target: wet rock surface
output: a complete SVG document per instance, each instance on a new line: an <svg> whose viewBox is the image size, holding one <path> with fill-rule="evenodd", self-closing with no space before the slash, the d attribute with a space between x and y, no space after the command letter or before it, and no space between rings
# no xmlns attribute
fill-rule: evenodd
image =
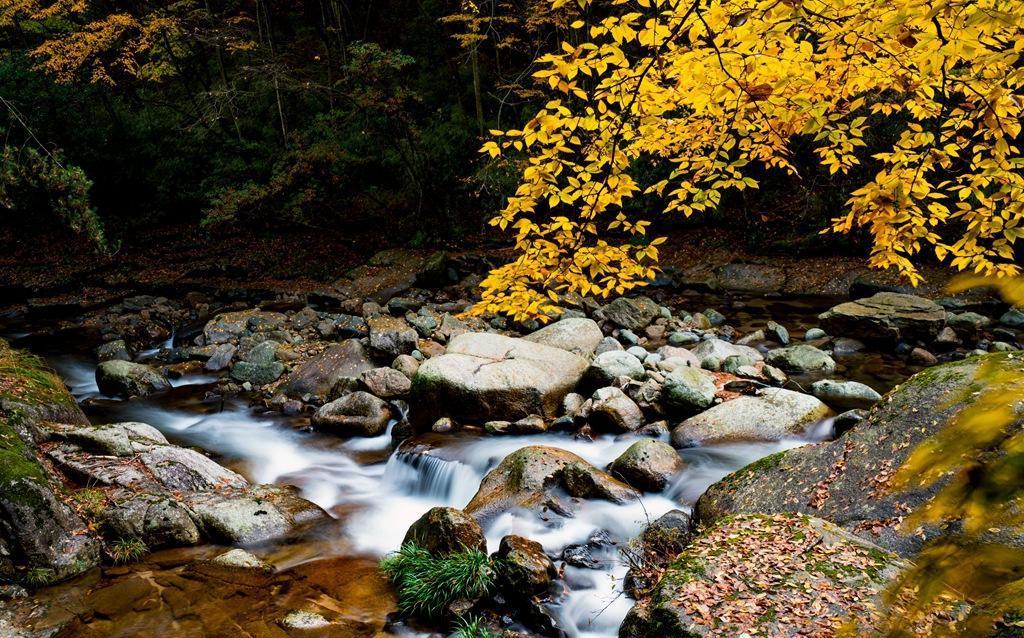
<svg viewBox="0 0 1024 638"><path fill-rule="evenodd" d="M934 367L918 374L885 396L880 404L836 441L797 448L768 457L729 476L714 485L699 499L695 511L698 521L707 525L731 514L755 512L799 512L822 517L887 549L905 556L915 553L926 539L938 531L928 527L919 534L908 533L900 526L905 513L915 509L933 494L935 488L896 493L872 487L884 483L918 444L942 428L972 403L978 367L987 361L1024 370L1024 360L1005 354L992 354Z"/></svg>

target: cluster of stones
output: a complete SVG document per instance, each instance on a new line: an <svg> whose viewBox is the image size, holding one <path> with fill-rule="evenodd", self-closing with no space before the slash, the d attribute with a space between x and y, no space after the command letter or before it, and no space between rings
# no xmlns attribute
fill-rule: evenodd
<svg viewBox="0 0 1024 638"><path fill-rule="evenodd" d="M73 577L117 555L112 547L125 542L140 543L145 550L196 545L205 542L249 544L286 536L327 516L319 507L297 496L292 488L250 484L246 479L196 451L171 444L158 430L144 423L91 424L65 389L55 385L47 397L4 396L0 402L0 448L4 462L0 495L0 579L42 585ZM16 379L2 377L5 387L18 387Z"/></svg>

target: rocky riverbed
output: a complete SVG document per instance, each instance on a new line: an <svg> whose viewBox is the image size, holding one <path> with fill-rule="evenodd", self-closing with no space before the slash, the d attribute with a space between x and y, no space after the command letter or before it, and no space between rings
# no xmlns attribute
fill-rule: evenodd
<svg viewBox="0 0 1024 638"><path fill-rule="evenodd" d="M397 282L373 270L394 256L384 255L352 274L332 298L286 295L244 298L197 291L131 296L92 308L9 315L0 380L2 479L0 494L0 631L15 636L132 636L136 635L343 636L428 635L450 626L403 616L376 561L409 540L439 556L462 547L476 547L522 569L498 593L463 602L454 613L478 616L492 628L539 636L700 635L751 626L749 618L718 606L721 627L691 606L730 563L708 564L708 557L739 529L789 552L802 539L818 537L842 570L863 575L854 585L828 581L837 569L794 568L732 548L727 560L791 574L793 592L811 583L836 589L836 608L875 596L894 567L920 544L899 530L900 518L924 496L882 498L874 488L896 469L910 447L962 409L978 356L1019 366L1024 315L986 299L929 299L860 285L853 300L699 292L677 285L656 286L642 295L605 301L566 297L562 317L546 326L464 316L481 273L439 255L417 262L414 275ZM775 613L771 631L829 630L819 619Z"/></svg>

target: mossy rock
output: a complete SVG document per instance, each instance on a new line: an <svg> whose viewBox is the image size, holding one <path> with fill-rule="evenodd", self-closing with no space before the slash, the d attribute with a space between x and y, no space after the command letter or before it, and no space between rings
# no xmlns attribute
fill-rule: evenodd
<svg viewBox="0 0 1024 638"><path fill-rule="evenodd" d="M939 486L896 493L884 488L888 477L903 464L913 449L948 425L966 408L972 405L981 382L976 376L982 365L989 362L1024 372L1024 356L1002 353L985 355L926 369L891 391L873 409L867 417L836 441L800 447L776 454L731 474L709 488L696 504L695 517L702 525L710 525L731 514L758 512L774 513L798 512L819 516L903 556L911 556L938 530L926 527L921 535L908 533L900 524L907 511L915 510L934 495Z"/></svg>
<svg viewBox="0 0 1024 638"><path fill-rule="evenodd" d="M0 531L16 563L24 567L32 585L43 585L79 574L99 564L99 542L85 531L85 522L61 499L35 454L33 439L43 431L38 425L42 419L66 417L72 421L85 419L60 380L35 357L12 349L0 340Z"/></svg>
<svg viewBox="0 0 1024 638"><path fill-rule="evenodd" d="M476 494L464 510L483 523L512 508L518 508L537 511L545 507L553 507L568 514L574 498L597 499L621 503L634 499L638 494L633 488L594 467L577 455L562 449L543 446L528 446L510 454L494 469L485 476Z"/></svg>
<svg viewBox="0 0 1024 638"><path fill-rule="evenodd" d="M898 557L824 520L796 514L749 514L726 518L703 532L667 567L655 589L628 614L620 630L619 637L702 638L716 636L763 635L833 635L851 614L866 622L872 607L902 565ZM818 609L813 613L806 612L812 605Z"/></svg>

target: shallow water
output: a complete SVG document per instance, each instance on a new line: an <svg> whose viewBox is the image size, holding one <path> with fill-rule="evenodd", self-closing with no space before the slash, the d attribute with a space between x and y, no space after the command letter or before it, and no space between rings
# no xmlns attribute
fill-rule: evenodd
<svg viewBox="0 0 1024 638"><path fill-rule="evenodd" d="M565 433L491 437L469 432L425 436L391 451L390 433L375 438L346 440L308 430L306 418L290 418L251 407L240 400L204 402L203 397L216 377L195 374L176 380L172 391L143 400L122 401L101 396L96 386L91 356L52 349L48 358L94 422L142 421L158 428L174 443L200 448L254 482L296 485L304 497L326 509L336 520L302 538L260 548L255 552L291 574L298 569L307 580L320 578L320 567L336 568L339 560L379 588L379 577L372 574L375 560L399 546L409 525L430 508L439 505L463 507L471 500L482 478L508 454L527 445L544 445L569 450L602 469L637 439L632 436L602 436L590 442ZM545 521L530 513L508 512L496 517L485 530L490 551L495 551L503 535L516 533L541 542L548 554L557 557L566 546L585 542L597 532L606 532L614 545L625 543L661 514L675 508L687 510L706 488L727 474L769 454L830 436L830 422L813 426L803 438L771 443L751 443L681 450L686 468L662 494L647 494L636 502L620 505L599 501L583 502L574 517ZM564 568L565 594L552 602L548 609L566 635L575 638L611 638L633 602L621 593L621 584L627 568L614 547L602 553L601 569ZM880 355L858 355L857 359L840 360L848 374L884 391L907 374L905 369L888 370ZM761 309L747 305L737 317L745 332L786 311L784 304ZM133 616L122 623L108 618L102 636L130 636L142 620ZM156 635L171 622L159 608L146 613L145 625ZM216 551L215 547L164 552L159 556L193 556ZM783 322L798 329L814 326L810 319ZM95 576L78 580L81 589L96 587ZM727 314L736 310L723 303L716 307ZM139 356L142 360L158 353L157 347ZM391 603L368 614L385 614ZM133 570L117 570L118 579ZM73 592L74 582L60 587ZM298 598L291 604L302 607Z"/></svg>

